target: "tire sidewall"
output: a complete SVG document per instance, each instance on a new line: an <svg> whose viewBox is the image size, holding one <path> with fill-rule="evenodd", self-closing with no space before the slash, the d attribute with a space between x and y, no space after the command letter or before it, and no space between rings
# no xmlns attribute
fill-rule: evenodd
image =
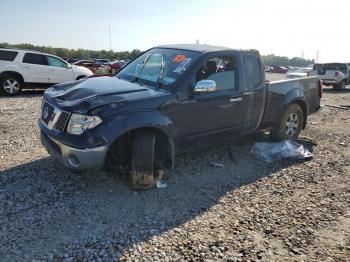
<svg viewBox="0 0 350 262"><path fill-rule="evenodd" d="M302 129L303 123L304 121L303 112L301 108L298 104L292 103L294 104L289 105L284 111L280 122L277 130L274 130L273 134L273 140L279 140L296 139L299 135ZM292 113L296 113L298 117L298 128L296 132L293 136L288 136L285 129L288 118Z"/></svg>

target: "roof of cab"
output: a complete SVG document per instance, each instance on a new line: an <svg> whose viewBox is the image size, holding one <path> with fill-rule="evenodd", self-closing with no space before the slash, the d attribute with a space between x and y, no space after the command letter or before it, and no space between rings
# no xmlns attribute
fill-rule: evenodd
<svg viewBox="0 0 350 262"><path fill-rule="evenodd" d="M203 53L206 52L221 51L236 50L238 49L233 49L225 47L215 46L208 45L192 44L176 44L174 45L162 45L154 47L156 48L160 48L177 49L191 51Z"/></svg>

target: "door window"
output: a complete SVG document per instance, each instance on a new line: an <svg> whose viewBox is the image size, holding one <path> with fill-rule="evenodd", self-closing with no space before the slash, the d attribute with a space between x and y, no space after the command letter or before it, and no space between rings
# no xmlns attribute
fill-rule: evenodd
<svg viewBox="0 0 350 262"><path fill-rule="evenodd" d="M23 63L33 64L42 65L48 65L46 57L44 55L31 53L26 53L23 58Z"/></svg>
<svg viewBox="0 0 350 262"><path fill-rule="evenodd" d="M235 62L233 57L228 57L225 56L221 57L217 57L209 59L210 60L205 61L204 65L200 68L196 74L196 82L203 80L211 80L215 81L216 85L216 91L220 91L230 89L234 89L236 85L235 84L236 75L235 66Z"/></svg>
<svg viewBox="0 0 350 262"><path fill-rule="evenodd" d="M67 64L59 59L54 57L48 56L47 55L48 65L54 67L67 68Z"/></svg>

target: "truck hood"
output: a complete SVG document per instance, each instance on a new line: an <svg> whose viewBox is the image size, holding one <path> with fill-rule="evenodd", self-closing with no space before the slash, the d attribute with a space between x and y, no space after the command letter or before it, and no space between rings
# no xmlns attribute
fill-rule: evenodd
<svg viewBox="0 0 350 262"><path fill-rule="evenodd" d="M156 90L149 87L143 86L113 77L98 77L94 78L89 78L77 81L56 85L48 89L44 94L44 98L52 103L56 104L60 109L72 112L85 113L90 110L103 105L122 102L132 101L166 95L168 92L164 90Z"/></svg>

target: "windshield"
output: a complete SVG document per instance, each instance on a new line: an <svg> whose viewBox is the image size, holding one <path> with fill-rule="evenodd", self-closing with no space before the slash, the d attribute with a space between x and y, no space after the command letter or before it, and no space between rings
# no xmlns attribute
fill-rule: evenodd
<svg viewBox="0 0 350 262"><path fill-rule="evenodd" d="M116 76L133 82L138 82L150 85L156 87L162 87L169 86L175 82L182 75L199 55L198 53L189 51L170 49L156 48L148 51L137 58L121 70Z"/></svg>

